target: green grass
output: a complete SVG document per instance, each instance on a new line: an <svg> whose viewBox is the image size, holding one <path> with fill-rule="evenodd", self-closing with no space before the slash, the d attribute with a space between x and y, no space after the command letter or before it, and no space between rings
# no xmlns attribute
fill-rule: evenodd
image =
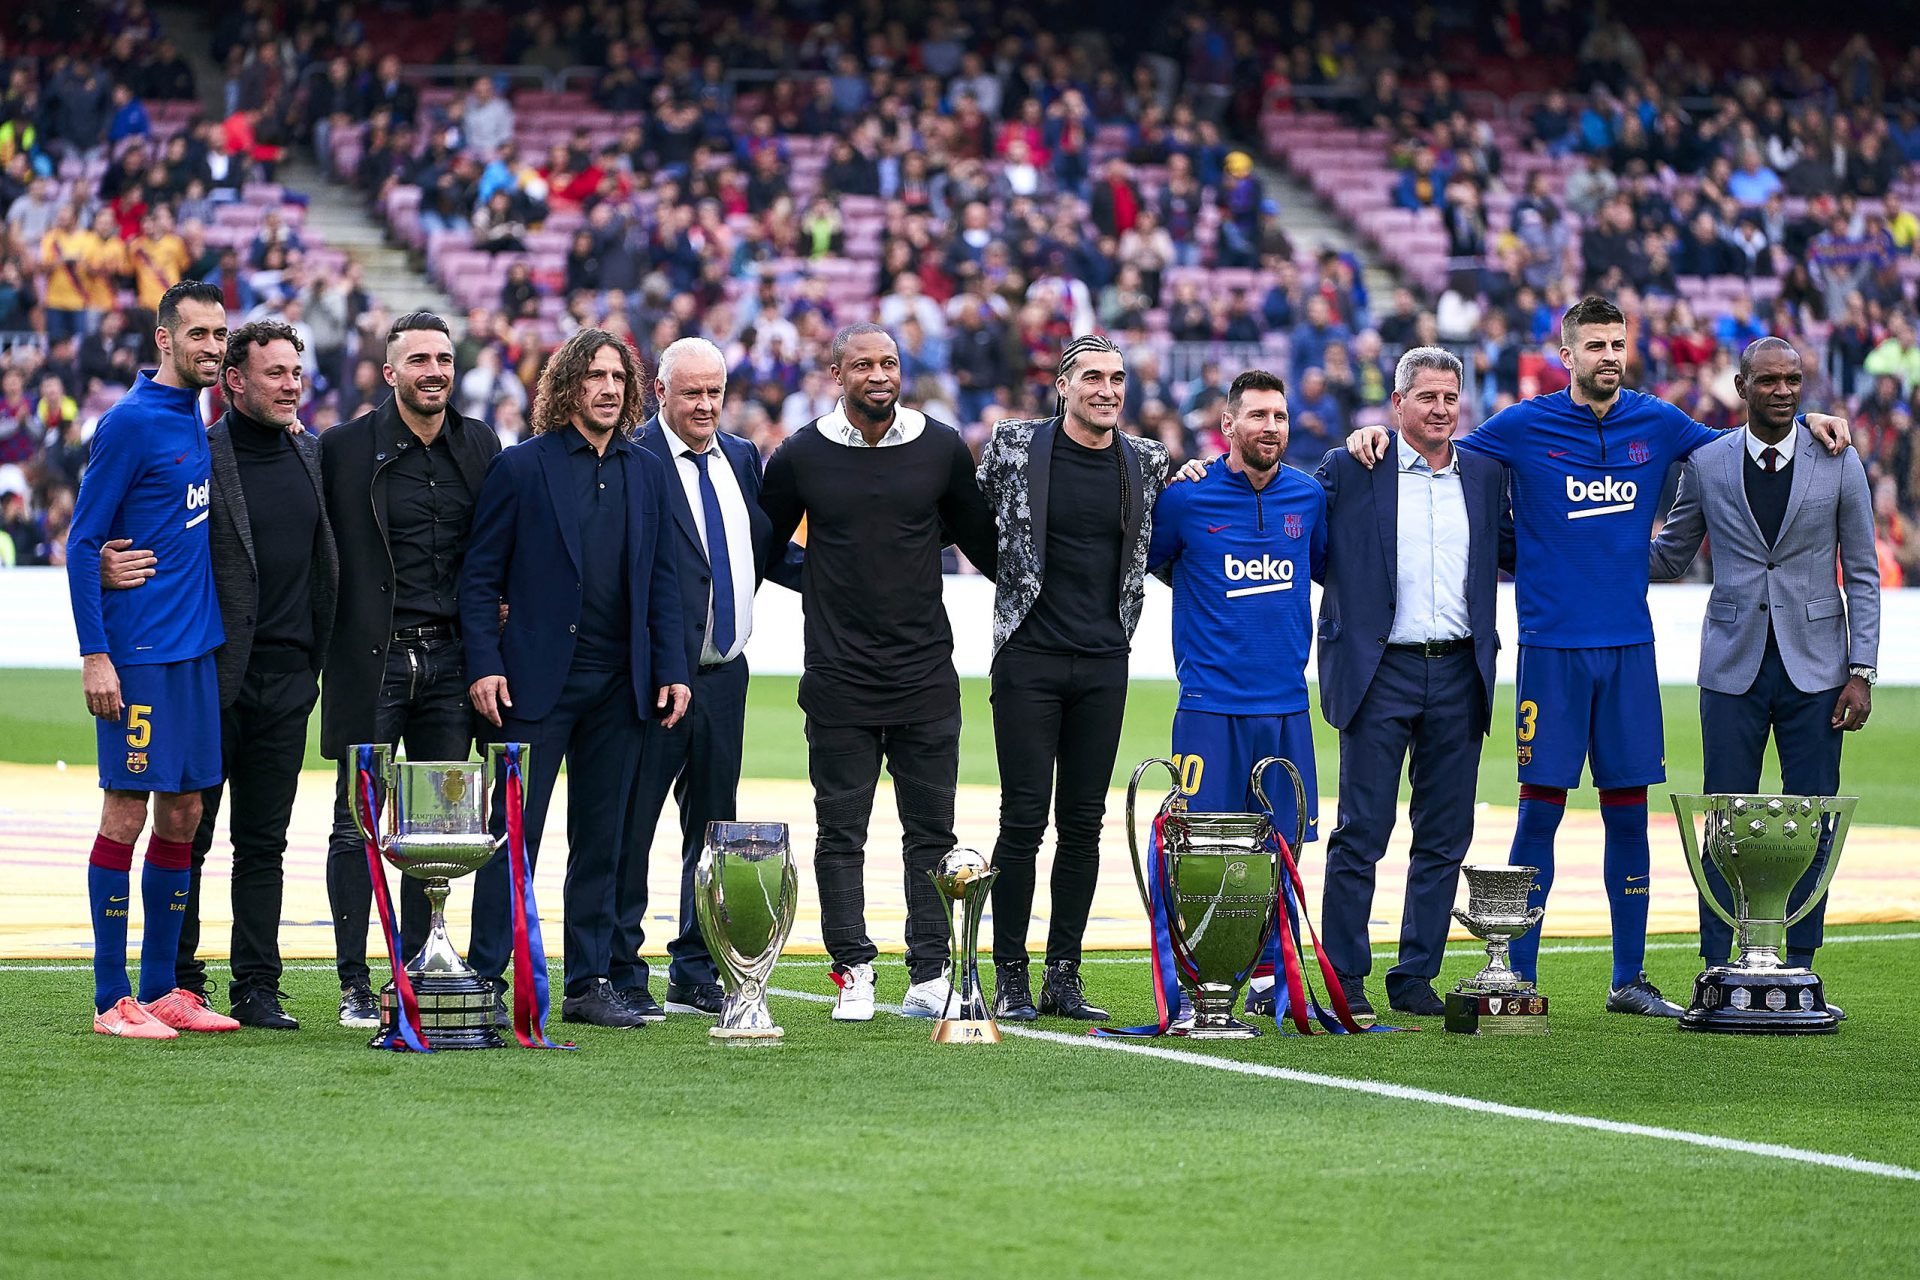
<svg viewBox="0 0 1920 1280"><path fill-rule="evenodd" d="M924 1022L831 1026L822 1005L776 999L788 1043L756 1051L712 1047L694 1019L624 1034L577 1028L580 1053L379 1054L334 1025L331 975L303 970L285 980L305 1029L140 1045L90 1035L86 972L1 972L0 1275L209 1277L605 1275L839 1277L1190 1275L1693 1277L1911 1275L1920 1241L1920 1184L1633 1136L1591 1132L1053 1042L1013 1039L992 1050L931 1047ZM1556 1008L1551 1037L1487 1041L1420 1033L1186 1047L1213 1056L1409 1085L1501 1102L1920 1166L1920 1088L1910 1066L1919 1003L1912 940L1830 946L1820 969L1853 1016L1838 1036L1807 1040L1692 1037L1662 1023L1597 1014L1605 956L1549 953L1542 974ZM1090 967L1090 990L1134 1020L1147 1010L1143 965ZM1684 950L1655 951L1656 978L1681 988L1691 964ZM777 986L825 991L824 970L795 964L778 972ZM882 998L899 998L901 969L883 962ZM1465 976L1473 962L1453 956L1442 983Z"/></svg>
<svg viewBox="0 0 1920 1280"><path fill-rule="evenodd" d="M1862 796L1862 822L1920 825L1920 719L1920 687L1876 690L1873 719L1864 731L1849 738L1843 774L1848 793ZM22 763L94 763L94 731L81 706L78 671L0 670L0 759ZM751 778L805 778L806 759L795 677L755 676L750 693L744 775ZM1141 680L1132 685L1115 775L1116 785L1123 785L1139 759L1165 754L1177 691L1172 682ZM1697 690L1691 686L1665 686L1662 692L1669 778L1677 789L1698 789L1701 772ZM987 681L963 680L963 731L959 779L966 783L998 783ZM1503 685L1495 702L1495 733L1487 741L1480 765L1478 796L1485 802L1512 805L1518 797L1512 751L1512 688ZM1338 770L1337 736L1314 712L1316 751L1322 793L1334 794ZM310 724L308 767L326 767L317 750L318 716ZM1598 804L1590 786L1569 798L1577 808ZM1779 777L1770 752L1764 786L1776 786Z"/></svg>

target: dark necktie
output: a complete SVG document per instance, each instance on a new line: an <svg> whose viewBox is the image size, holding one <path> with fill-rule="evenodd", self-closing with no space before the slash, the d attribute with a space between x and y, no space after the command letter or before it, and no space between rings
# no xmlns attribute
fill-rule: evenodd
<svg viewBox="0 0 1920 1280"><path fill-rule="evenodd" d="M1762 452L1762 460L1763 470L1768 473L1773 473L1778 470L1780 456L1779 451L1775 446L1767 445Z"/></svg>
<svg viewBox="0 0 1920 1280"><path fill-rule="evenodd" d="M712 589L713 627L711 639L715 650L724 657L734 645L736 630L734 590L726 531L716 490L707 466L718 446L711 445L706 452L688 452L698 471Z"/></svg>

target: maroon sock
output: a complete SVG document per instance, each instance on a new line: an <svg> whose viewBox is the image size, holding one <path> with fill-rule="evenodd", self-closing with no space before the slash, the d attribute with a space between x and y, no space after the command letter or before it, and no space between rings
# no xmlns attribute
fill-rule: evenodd
<svg viewBox="0 0 1920 1280"><path fill-rule="evenodd" d="M90 865L121 872L129 872L135 847L131 844L111 840L103 834L97 834L89 859Z"/></svg>
<svg viewBox="0 0 1920 1280"><path fill-rule="evenodd" d="M192 841L182 842L164 840L156 834L150 837L144 861L163 869L177 871L191 870L192 861ZM127 848L130 857L131 846L122 846Z"/></svg>

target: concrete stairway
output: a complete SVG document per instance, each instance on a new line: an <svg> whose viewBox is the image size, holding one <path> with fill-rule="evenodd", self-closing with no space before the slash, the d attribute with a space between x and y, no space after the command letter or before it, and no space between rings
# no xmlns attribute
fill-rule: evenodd
<svg viewBox="0 0 1920 1280"><path fill-rule="evenodd" d="M414 266L407 251L390 243L384 227L367 212L359 193L330 181L305 155L281 166L276 178L285 186L310 196L306 224L323 244L345 250L350 260L360 266L367 292L392 315L424 309L455 322L460 317L453 301Z"/></svg>
<svg viewBox="0 0 1920 1280"><path fill-rule="evenodd" d="M1256 171L1267 193L1280 207L1281 221L1297 247L1317 251L1324 247L1352 253L1363 266L1362 274L1374 315L1384 315L1391 309L1393 289L1401 282L1391 270L1382 265L1372 249L1363 242L1326 207L1313 190L1272 164L1256 162Z"/></svg>

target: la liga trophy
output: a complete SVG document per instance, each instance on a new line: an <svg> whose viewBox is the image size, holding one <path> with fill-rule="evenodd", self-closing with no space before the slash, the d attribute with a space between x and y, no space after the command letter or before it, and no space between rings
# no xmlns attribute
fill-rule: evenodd
<svg viewBox="0 0 1920 1280"><path fill-rule="evenodd" d="M997 1044L1002 1037L985 1001L978 972L978 937L991 886L1000 872L973 849L957 848L948 852L928 875L947 906L952 980L946 1007L935 1024L931 1037L935 1044Z"/></svg>
<svg viewBox="0 0 1920 1280"><path fill-rule="evenodd" d="M700 929L722 978L724 997L718 1022L708 1030L711 1039L730 1044L777 1044L785 1033L772 1017L767 1000L768 982L792 926L798 899L798 880L786 824L774 822L713 821L707 825L704 846L694 872L694 900Z"/></svg>
<svg viewBox="0 0 1920 1280"><path fill-rule="evenodd" d="M1543 907L1527 907L1527 898L1538 869L1530 866L1469 865L1461 867L1468 884L1468 905L1465 910L1453 909L1452 916L1487 945L1488 964L1445 996L1445 1031L1466 1034L1548 1034L1548 1003L1532 983L1523 979L1508 966L1509 943L1535 927L1545 912Z"/></svg>
<svg viewBox="0 0 1920 1280"><path fill-rule="evenodd" d="M1696 978L1691 1006L1678 1022L1682 1030L1734 1034L1832 1034L1839 1020L1826 1004L1823 981L1811 969L1786 966L1781 957L1789 928L1803 919L1826 894L1857 804L1857 797L1674 794L1672 799L1689 868L1705 905L1735 930L1738 955L1730 964L1712 965ZM1827 857L1811 891L1797 908L1791 905L1791 893L1817 859L1824 843ZM1733 909L1723 906L1707 874L1708 860L1724 879Z"/></svg>

